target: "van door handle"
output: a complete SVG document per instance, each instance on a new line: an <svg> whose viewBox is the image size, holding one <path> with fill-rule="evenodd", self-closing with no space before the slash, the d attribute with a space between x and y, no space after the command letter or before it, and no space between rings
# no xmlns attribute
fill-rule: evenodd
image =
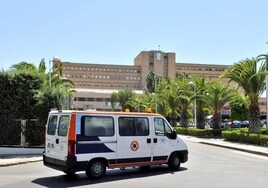
<svg viewBox="0 0 268 188"><path fill-rule="evenodd" d="M147 143L151 143L151 139L149 138L147 138Z"/></svg>
<svg viewBox="0 0 268 188"><path fill-rule="evenodd" d="M157 138L154 138L153 141L155 143L157 143Z"/></svg>
<svg viewBox="0 0 268 188"><path fill-rule="evenodd" d="M56 144L59 144L59 139L57 138L56 140Z"/></svg>

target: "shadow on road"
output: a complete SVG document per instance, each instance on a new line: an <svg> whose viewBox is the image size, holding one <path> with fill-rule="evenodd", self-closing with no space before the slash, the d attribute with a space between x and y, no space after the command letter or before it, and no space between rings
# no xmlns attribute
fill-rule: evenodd
<svg viewBox="0 0 268 188"><path fill-rule="evenodd" d="M35 185L36 184L47 187L56 187L60 188L69 187L74 187L86 185L91 185L98 184L115 181L130 179L138 178L142 178L160 175L165 174L169 174L173 175L175 173L179 173L183 171L187 170L187 168L180 167L180 171L172 172L165 166L156 166L146 170L142 170L139 168L127 168L124 170L117 169L113 169L107 170L106 174L102 179L98 180L89 180L85 174L86 173L78 173L71 177L64 175L39 178L32 181Z"/></svg>

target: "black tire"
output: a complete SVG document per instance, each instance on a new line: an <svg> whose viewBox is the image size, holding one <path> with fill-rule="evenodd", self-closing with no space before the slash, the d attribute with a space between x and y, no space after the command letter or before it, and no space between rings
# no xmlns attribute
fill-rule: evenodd
<svg viewBox="0 0 268 188"><path fill-rule="evenodd" d="M170 157L168 163L169 169L173 171L176 171L180 169L180 165L181 163L179 155L175 153L173 153Z"/></svg>
<svg viewBox="0 0 268 188"><path fill-rule="evenodd" d="M75 172L66 172L66 175L69 177L71 177L75 176Z"/></svg>
<svg viewBox="0 0 268 188"><path fill-rule="evenodd" d="M99 179L105 175L106 171L106 167L103 161L99 160L95 160L91 162L90 162L88 166L87 165L86 174L89 179Z"/></svg>
<svg viewBox="0 0 268 188"><path fill-rule="evenodd" d="M146 172L150 171L151 167L150 169L150 166L141 166L140 169L141 172Z"/></svg>

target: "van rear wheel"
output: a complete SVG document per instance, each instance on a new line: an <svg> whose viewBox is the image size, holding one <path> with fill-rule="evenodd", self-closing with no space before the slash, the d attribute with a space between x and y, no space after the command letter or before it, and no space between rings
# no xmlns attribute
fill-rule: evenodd
<svg viewBox="0 0 268 188"><path fill-rule="evenodd" d="M180 166L180 162L181 164L179 154L173 153L170 157L168 163L169 169L175 171L179 170Z"/></svg>
<svg viewBox="0 0 268 188"><path fill-rule="evenodd" d="M73 177L75 174L75 172L66 172L66 175L69 177Z"/></svg>
<svg viewBox="0 0 268 188"><path fill-rule="evenodd" d="M104 176L104 175L106 172L106 167L104 163L102 161L98 160L93 160L95 161L90 162L88 166L87 165L86 174L89 179L99 179Z"/></svg>

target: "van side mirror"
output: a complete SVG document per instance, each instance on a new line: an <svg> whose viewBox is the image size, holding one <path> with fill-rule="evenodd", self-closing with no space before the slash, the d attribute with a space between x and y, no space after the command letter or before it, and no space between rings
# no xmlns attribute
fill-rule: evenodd
<svg viewBox="0 0 268 188"><path fill-rule="evenodd" d="M177 138L177 134L175 130L174 130L166 136L168 136L168 138L176 140L175 139Z"/></svg>

